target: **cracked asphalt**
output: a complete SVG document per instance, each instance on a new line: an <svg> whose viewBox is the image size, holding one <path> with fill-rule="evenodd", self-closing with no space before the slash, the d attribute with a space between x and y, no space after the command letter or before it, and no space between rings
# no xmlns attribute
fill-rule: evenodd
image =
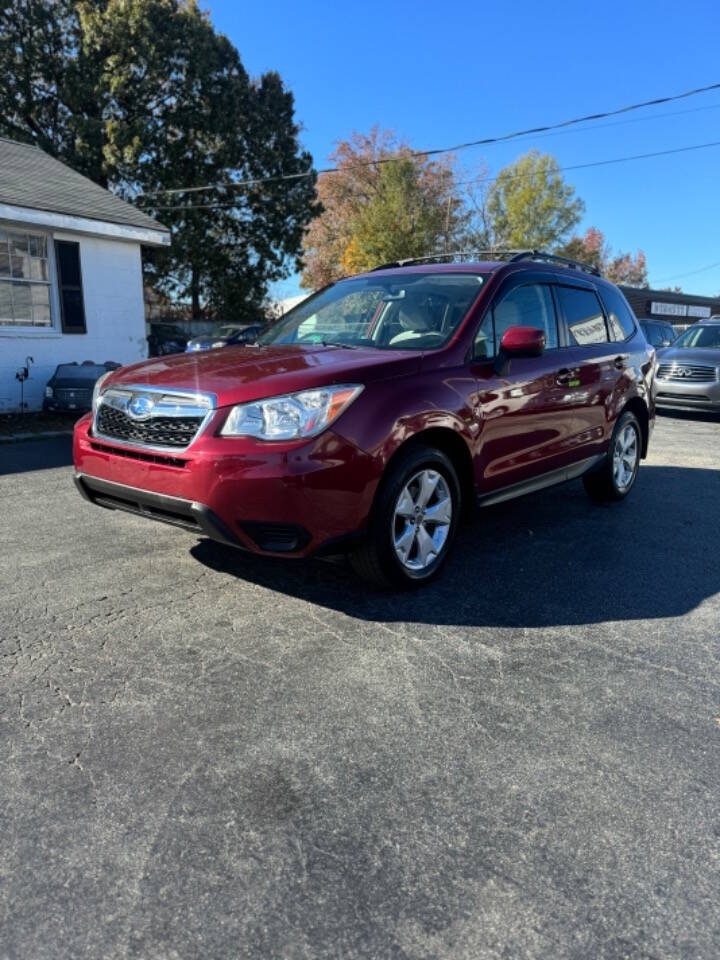
<svg viewBox="0 0 720 960"><path fill-rule="evenodd" d="M92 507L74 492L66 440L0 445L0 495L3 515L0 563L0 955L4 960L306 958L538 958L715 960L720 954L720 423L691 417L661 417L632 498L615 508L594 507L578 483L485 510L463 533L443 579L420 593L392 597L364 587L344 566L267 562L235 553L173 528Z"/></svg>

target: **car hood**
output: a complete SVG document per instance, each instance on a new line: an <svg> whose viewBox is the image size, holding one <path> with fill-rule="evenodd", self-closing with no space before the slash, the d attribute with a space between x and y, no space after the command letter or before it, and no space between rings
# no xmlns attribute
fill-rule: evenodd
<svg viewBox="0 0 720 960"><path fill-rule="evenodd" d="M105 385L135 385L215 394L218 407L335 383L367 383L373 380L398 376L418 370L422 357L418 351L385 351L373 349L348 349L329 347L268 346L264 347L234 346L225 349L153 358L115 371Z"/></svg>
<svg viewBox="0 0 720 960"><path fill-rule="evenodd" d="M701 348L697 349L689 348L675 348L672 346L657 350L658 363L673 363L689 365L720 366L720 349L708 348Z"/></svg>

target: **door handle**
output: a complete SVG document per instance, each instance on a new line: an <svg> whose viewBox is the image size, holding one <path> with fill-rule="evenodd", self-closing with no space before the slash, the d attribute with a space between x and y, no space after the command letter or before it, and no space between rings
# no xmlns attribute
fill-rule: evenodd
<svg viewBox="0 0 720 960"><path fill-rule="evenodd" d="M619 370L624 369L626 365L626 361L629 359L629 355L620 355L615 358L613 362L615 368Z"/></svg>
<svg viewBox="0 0 720 960"><path fill-rule="evenodd" d="M569 369L563 367L556 375L556 383L561 386L565 386L569 385L573 375Z"/></svg>

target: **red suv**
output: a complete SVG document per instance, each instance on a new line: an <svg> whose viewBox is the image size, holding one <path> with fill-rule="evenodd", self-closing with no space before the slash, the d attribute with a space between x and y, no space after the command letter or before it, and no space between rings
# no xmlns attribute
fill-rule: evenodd
<svg viewBox="0 0 720 960"><path fill-rule="evenodd" d="M174 524L256 553L299 557L349 552L357 572L379 583L406 586L429 581L445 562L461 518L476 504L489 505L580 476L595 501L620 501L632 490L654 420L651 385L655 357L620 291L589 267L531 250L486 262L400 262L342 281L317 292L274 325L254 344L201 353L156 358L108 373L97 385L92 411L75 427L74 452L77 488L93 503Z"/></svg>

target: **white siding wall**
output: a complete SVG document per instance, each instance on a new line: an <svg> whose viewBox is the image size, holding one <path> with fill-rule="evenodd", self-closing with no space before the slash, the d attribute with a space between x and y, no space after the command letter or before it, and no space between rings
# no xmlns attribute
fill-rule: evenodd
<svg viewBox="0 0 720 960"><path fill-rule="evenodd" d="M91 360L97 362L113 361L123 364L132 363L147 356L140 247L138 243L56 232L52 234L53 239L79 240L87 334L61 334L56 280L53 276L55 329L28 333L13 332L12 328L0 326L0 411L17 410L20 402L20 385L15 378L16 371L24 365L26 356L34 356L35 363L30 366L30 377L25 383L25 399L29 410L41 409L45 385L60 362Z"/></svg>

